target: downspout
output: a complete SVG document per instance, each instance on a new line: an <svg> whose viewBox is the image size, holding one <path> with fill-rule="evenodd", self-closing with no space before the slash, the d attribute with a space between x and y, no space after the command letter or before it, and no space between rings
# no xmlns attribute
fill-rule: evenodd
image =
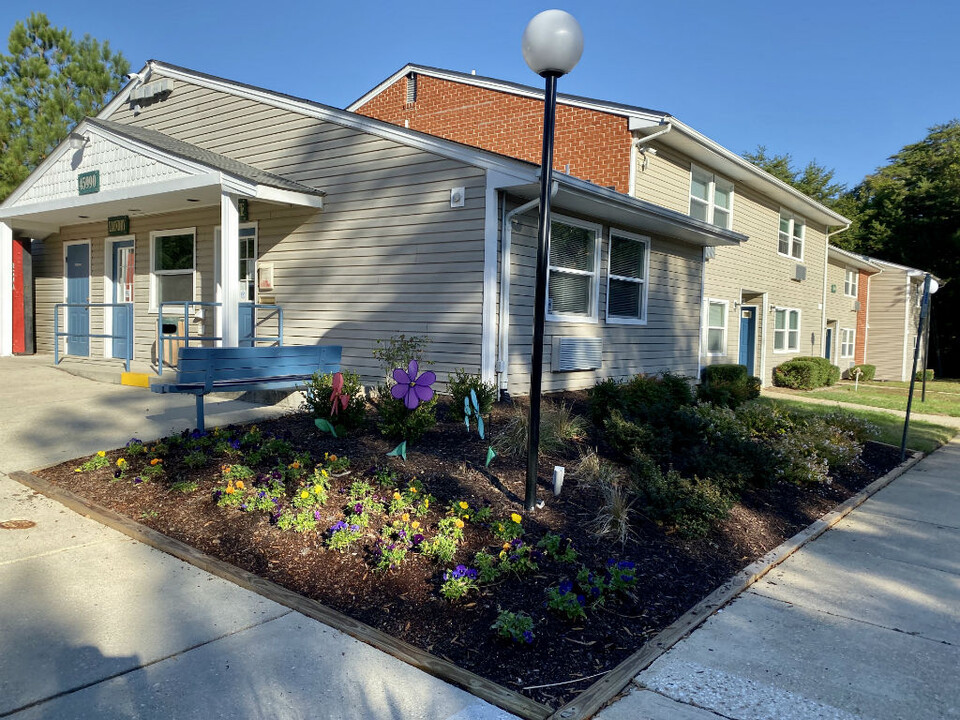
<svg viewBox="0 0 960 720"><path fill-rule="evenodd" d="M706 267L708 260L708 248L703 246L702 251L699 305L700 311L700 320L698 329L697 378L697 382L702 381L703 364L702 356L704 336L706 328L705 324L707 309L704 303L705 292Z"/></svg>
<svg viewBox="0 0 960 720"><path fill-rule="evenodd" d="M508 388L509 342L511 270L512 221L515 217L539 206L540 198L538 197L508 212L505 203L503 209L501 256L501 274L499 320L499 349L497 367L500 400L509 397ZM555 197L559 188L559 184L555 180L551 189L551 198Z"/></svg>
<svg viewBox="0 0 960 720"><path fill-rule="evenodd" d="M824 345L826 330L826 317L827 311L826 307L827 301L827 289L829 257L830 238L835 235L848 230L852 223L849 223L842 228L831 233L827 232L825 237L826 241L822 287L821 316L821 331L820 335L821 357L824 356Z"/></svg>
<svg viewBox="0 0 960 720"><path fill-rule="evenodd" d="M538 197L508 212L504 203L502 214L501 259L500 301L499 314L499 350L496 368L498 379L499 399L505 399L508 395L509 329L510 315L509 311L510 297L512 227L512 220L517 216L539 206L540 201ZM557 184L554 182L552 195L556 195Z"/></svg>
<svg viewBox="0 0 960 720"><path fill-rule="evenodd" d="M636 171L638 148L643 145L647 144L651 140L672 130L672 123L667 123L665 127L651 134L640 137L635 137L631 140L630 155L629 192L630 197L636 197Z"/></svg>

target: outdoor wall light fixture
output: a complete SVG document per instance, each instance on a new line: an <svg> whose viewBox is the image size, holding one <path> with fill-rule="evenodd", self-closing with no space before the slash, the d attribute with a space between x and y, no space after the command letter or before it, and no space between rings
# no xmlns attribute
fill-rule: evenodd
<svg viewBox="0 0 960 720"><path fill-rule="evenodd" d="M89 136L85 136L77 132L70 132L68 136L68 146L74 150L83 150L90 140Z"/></svg>
<svg viewBox="0 0 960 720"><path fill-rule="evenodd" d="M569 13L554 9L539 13L527 25L522 38L522 51L525 61L532 70L545 79L544 113L538 232L537 264L534 303L534 321L532 351L525 499L525 510L532 511L535 505L539 454L540 416L547 270L550 224L550 210L555 120L558 77L570 72L578 62L583 52L583 34L579 23Z"/></svg>

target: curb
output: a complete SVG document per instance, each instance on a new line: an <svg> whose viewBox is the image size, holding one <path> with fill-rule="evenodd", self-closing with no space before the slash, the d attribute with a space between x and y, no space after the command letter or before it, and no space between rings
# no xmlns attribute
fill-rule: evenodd
<svg viewBox="0 0 960 720"><path fill-rule="evenodd" d="M825 515L734 575L669 626L645 643L642 647L569 703L553 713L547 720L585 720L609 703L629 685L637 675L702 624L712 615L806 544L820 536L875 494L921 461L928 454L918 453L872 483Z"/></svg>

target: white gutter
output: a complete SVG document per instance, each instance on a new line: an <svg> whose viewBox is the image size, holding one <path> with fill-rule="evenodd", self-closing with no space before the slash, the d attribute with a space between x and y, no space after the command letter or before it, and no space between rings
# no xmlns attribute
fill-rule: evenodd
<svg viewBox="0 0 960 720"><path fill-rule="evenodd" d="M629 185L629 195L636 198L636 169L638 149L653 139L672 130L672 125L668 122L665 127L651 134L640 137L635 137L631 142Z"/></svg>
<svg viewBox="0 0 960 720"><path fill-rule="evenodd" d="M499 351L496 369L498 376L498 390L501 398L508 389L509 342L511 266L512 221L515 217L539 206L541 198L536 198L508 212L504 206L502 226L500 300L499 317ZM559 187L555 181L552 185L551 197L555 196Z"/></svg>
<svg viewBox="0 0 960 720"><path fill-rule="evenodd" d="M824 344L826 331L827 297L827 286L830 248L830 239L832 236L848 230L851 225L849 222L844 227L833 232L834 233L827 232L825 238L825 252L822 289L821 314L821 329L820 336L821 356L824 356Z"/></svg>

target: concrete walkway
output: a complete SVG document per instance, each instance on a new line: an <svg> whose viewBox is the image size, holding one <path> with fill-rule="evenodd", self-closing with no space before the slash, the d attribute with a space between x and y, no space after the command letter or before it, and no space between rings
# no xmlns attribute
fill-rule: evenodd
<svg viewBox="0 0 960 720"><path fill-rule="evenodd" d="M150 440L195 425L193 397L153 394L146 390L94 382L54 370L48 357L0 358L0 521L28 520L36 524L28 529L0 529L0 716L25 720L39 718L223 718L432 719L482 720L514 717L464 692L322 624L146 546L75 513L9 479L7 472L27 470L123 445L132 436ZM280 410L212 398L207 405L208 426L256 420L278 415Z"/></svg>
<svg viewBox="0 0 960 720"><path fill-rule="evenodd" d="M960 518L960 440L954 440L891 483L818 539L806 545L638 675L629 694L599 713L596 720L745 720L830 718L835 720L960 718Z"/></svg>

